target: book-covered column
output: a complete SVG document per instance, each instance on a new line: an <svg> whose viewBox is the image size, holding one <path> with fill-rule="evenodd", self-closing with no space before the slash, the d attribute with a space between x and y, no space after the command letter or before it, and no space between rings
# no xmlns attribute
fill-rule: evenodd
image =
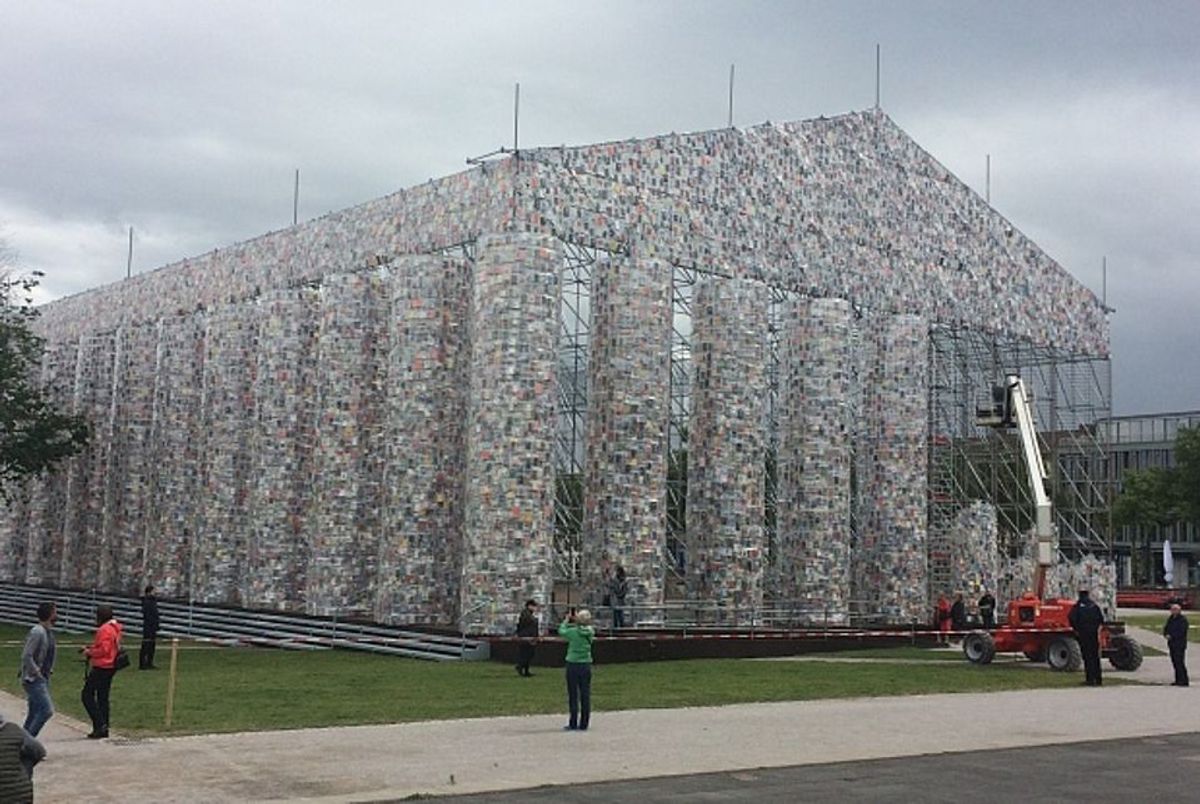
<svg viewBox="0 0 1200 804"><path fill-rule="evenodd" d="M151 477L157 470L150 453L159 339L159 328L156 321L138 325L124 326L118 331L118 357L114 385L113 414L103 527L103 541L106 546L101 565L101 582L104 588L129 594L140 594L143 569L143 536L155 504L150 489Z"/></svg>
<svg viewBox="0 0 1200 804"><path fill-rule="evenodd" d="M202 518L203 500L201 472L206 435L202 419L205 346L205 314L196 313L164 320L160 336L153 433L152 437L158 470L154 478L153 490L156 501L158 526L147 540L145 550L146 582L156 585L158 596L192 599L192 545L196 537L197 521Z"/></svg>
<svg viewBox="0 0 1200 804"><path fill-rule="evenodd" d="M928 327L925 317L905 314L879 316L868 336L873 340L866 351L871 362L863 388L864 448L860 467L861 533L855 560L859 566L858 593L873 611L893 623L929 620L926 491L928 412Z"/></svg>
<svg viewBox="0 0 1200 804"><path fill-rule="evenodd" d="M209 603L240 604L241 574L245 570L246 536L248 528L246 509L250 479L251 458L255 452L252 390L257 359L255 347L257 309L252 303L231 306L209 315L206 322L204 377L204 427L207 437L202 477L204 502L202 524L193 545L193 593L196 600Z"/></svg>
<svg viewBox="0 0 1200 804"><path fill-rule="evenodd" d="M386 506L380 549L375 615L380 622L456 625L462 554L462 471L467 397L466 334L470 305L470 263L466 259L407 255L391 265L389 337L385 399L386 457L384 480Z"/></svg>
<svg viewBox="0 0 1200 804"><path fill-rule="evenodd" d="M796 299L786 303L781 340L777 538L773 576L778 582L777 597L802 620L813 623L844 623L848 617L850 594L850 473L851 447L847 419L848 414L851 310L848 302L838 299Z"/></svg>
<svg viewBox="0 0 1200 804"><path fill-rule="evenodd" d="M765 341L769 295L764 286L756 282L709 276L698 282L693 303L693 390L688 447L687 512L687 569L690 598L708 600L715 606L714 620L749 622L762 603L762 579L766 554L764 519L765 468L765 402L766 396Z"/></svg>
<svg viewBox="0 0 1200 804"><path fill-rule="evenodd" d="M313 509L306 522L309 557L306 603L309 614L373 616L378 542L383 504L382 477L384 446L382 437L383 381L386 364L386 283L377 272L335 274L326 278L320 290L320 326L318 342L316 418Z"/></svg>
<svg viewBox="0 0 1200 804"><path fill-rule="evenodd" d="M535 598L545 604L550 598L552 580L556 374L559 321L561 246L555 239L540 235L515 233L484 236L478 241L470 320L471 344L465 466L464 543L460 611L464 628L469 632L510 633L524 599Z"/></svg>
<svg viewBox="0 0 1200 804"><path fill-rule="evenodd" d="M931 593L935 596L940 592L962 592L974 599L987 589L995 596L999 571L998 523L995 505L979 500L973 500L957 512L948 538L951 588L946 590L931 589Z"/></svg>
<svg viewBox="0 0 1200 804"><path fill-rule="evenodd" d="M56 585L60 575L66 506L66 498L69 472L60 470L44 473L30 485L26 509L27 556L26 583ZM41 387L53 405L60 410L71 410L78 348L77 338L48 343L43 356L41 368Z"/></svg>
<svg viewBox="0 0 1200 804"><path fill-rule="evenodd" d="M94 435L88 446L70 460L66 514L63 532L63 552L59 585L72 588L94 588L100 581L99 572L102 550L101 541L105 483L111 432L114 366L116 346L116 332L85 335L80 341L76 370L73 412L86 418L93 423Z"/></svg>
<svg viewBox="0 0 1200 804"><path fill-rule="evenodd" d="M665 262L617 256L595 263L592 274L591 315L582 561L585 591L603 593L605 581L622 566L628 585L626 623L662 622L666 520L666 465L669 400L671 316L671 266Z"/></svg>
<svg viewBox="0 0 1200 804"><path fill-rule="evenodd" d="M256 367L252 392L255 417L254 450L248 506L248 542L242 595L246 606L295 611L304 610L309 553L304 524L313 507L313 449L316 427L316 342L319 325L316 289L306 287L273 291L259 300Z"/></svg>

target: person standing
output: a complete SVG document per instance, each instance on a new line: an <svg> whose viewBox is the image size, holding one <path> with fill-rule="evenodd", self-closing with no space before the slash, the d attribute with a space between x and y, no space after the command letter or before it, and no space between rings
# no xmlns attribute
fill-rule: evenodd
<svg viewBox="0 0 1200 804"><path fill-rule="evenodd" d="M954 631L961 632L967 630L967 613L963 593L957 592L951 610L951 621Z"/></svg>
<svg viewBox="0 0 1200 804"><path fill-rule="evenodd" d="M616 569L615 574L610 583L609 595L611 600L614 628L622 628L625 623L623 610L628 592L628 581L623 566L618 565Z"/></svg>
<svg viewBox="0 0 1200 804"><path fill-rule="evenodd" d="M91 739L101 739L109 737L111 683L116 671L116 662L121 640L122 626L114 617L112 608L107 605L99 605L96 611L97 627L92 645L82 649L89 665L81 695L82 703L92 722L92 731L86 736Z"/></svg>
<svg viewBox="0 0 1200 804"><path fill-rule="evenodd" d="M43 601L37 608L38 623L31 628L24 644L21 662L21 678L27 701L27 716L22 727L31 736L36 737L44 725L55 714L49 686L56 655L56 642L53 630L57 615L56 603Z"/></svg>
<svg viewBox="0 0 1200 804"><path fill-rule="evenodd" d="M141 599L142 615L142 640L139 655L139 670L146 670L157 669L154 664L156 641L160 621L159 616L158 603L153 585L147 585Z"/></svg>
<svg viewBox="0 0 1200 804"><path fill-rule="evenodd" d="M519 640L518 647L519 654L516 669L519 675L526 677L531 677L530 667L535 651L536 642L539 635L539 623L537 615L538 604L536 600L529 598L521 612L516 631Z"/></svg>
<svg viewBox="0 0 1200 804"><path fill-rule="evenodd" d="M951 628L951 604L944 594L940 594L936 605L935 614L936 626L939 633L939 644L949 644L949 632Z"/></svg>
<svg viewBox="0 0 1200 804"><path fill-rule="evenodd" d="M1078 600L1069 613L1069 622L1077 637L1083 657L1085 673L1085 684L1089 686L1102 686L1099 644L1099 630L1104 620L1103 613L1090 597L1088 590L1080 589L1078 595Z"/></svg>
<svg viewBox="0 0 1200 804"><path fill-rule="evenodd" d="M1173 686L1189 687L1189 678L1185 662L1185 654L1187 646L1189 623L1182 613L1180 604L1171 604L1170 613L1161 633L1167 638L1170 656L1174 670L1175 678Z"/></svg>
<svg viewBox="0 0 1200 804"><path fill-rule="evenodd" d="M558 634L568 642L565 660L569 710L569 722L565 730L587 730L590 722L590 689L592 673L592 647L595 635L591 613L586 609L581 609L577 613L573 612L559 625Z"/></svg>
<svg viewBox="0 0 1200 804"><path fill-rule="evenodd" d="M983 628L990 630L995 628L995 615L996 601L989 591L985 590L978 602L978 608Z"/></svg>
<svg viewBox="0 0 1200 804"><path fill-rule="evenodd" d="M0 802L11 802L15 804L25 804L33 802L32 770L34 766L45 757L46 751L38 740L14 722L8 721L0 713Z"/></svg>

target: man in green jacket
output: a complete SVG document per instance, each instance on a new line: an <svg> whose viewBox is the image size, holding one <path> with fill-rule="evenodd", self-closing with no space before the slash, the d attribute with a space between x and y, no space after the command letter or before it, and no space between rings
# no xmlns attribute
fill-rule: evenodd
<svg viewBox="0 0 1200 804"><path fill-rule="evenodd" d="M567 641L566 666L566 678L570 718L565 730L588 730L590 718L590 693L592 658L592 646L595 636L591 613L586 608L572 613L560 625L557 633Z"/></svg>

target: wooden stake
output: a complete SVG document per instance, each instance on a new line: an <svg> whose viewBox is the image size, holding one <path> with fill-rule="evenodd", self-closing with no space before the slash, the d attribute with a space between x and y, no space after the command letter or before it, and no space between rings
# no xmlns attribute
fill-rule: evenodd
<svg viewBox="0 0 1200 804"><path fill-rule="evenodd" d="M178 638L172 638L171 643L171 651L167 691L165 717L165 727L170 728L172 724L176 683L178 648L179 642Z"/></svg>

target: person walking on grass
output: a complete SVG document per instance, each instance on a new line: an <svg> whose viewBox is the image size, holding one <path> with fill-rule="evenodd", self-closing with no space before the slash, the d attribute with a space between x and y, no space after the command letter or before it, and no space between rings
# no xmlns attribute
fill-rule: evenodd
<svg viewBox="0 0 1200 804"><path fill-rule="evenodd" d="M518 660L516 667L518 674L524 677L531 677L530 666L535 652L536 642L539 635L539 623L537 615L538 604L536 600L528 599L520 614L516 634L519 639L518 646Z"/></svg>
<svg viewBox="0 0 1200 804"><path fill-rule="evenodd" d="M110 692L112 680L117 670L116 663L121 641L122 625L115 619L111 606L99 605L96 611L97 627L92 645L81 649L89 663L81 696L82 702L92 722L92 731L86 736L91 739L101 739L109 737L110 711Z"/></svg>
<svg viewBox="0 0 1200 804"><path fill-rule="evenodd" d="M41 602L37 608L38 623L31 628L24 645L21 661L21 682L26 695L28 707L23 729L35 738L55 712L49 686L56 655L56 642L53 629L57 616L56 604L52 602Z"/></svg>
<svg viewBox="0 0 1200 804"><path fill-rule="evenodd" d="M45 757L46 751L40 742L15 722L5 720L4 716L0 713L0 802L7 804L31 804L33 800L32 772L34 766Z"/></svg>
<svg viewBox="0 0 1200 804"><path fill-rule="evenodd" d="M1188 621L1182 613L1180 604L1171 604L1170 615L1164 625L1162 633L1167 639L1170 656L1174 670L1175 678L1173 686L1189 687L1189 677L1185 662L1189 626Z"/></svg>
<svg viewBox="0 0 1200 804"><path fill-rule="evenodd" d="M595 636L590 610L582 609L577 613L573 610L558 628L558 634L568 642L565 660L569 711L569 721L565 731L587 731L590 720L590 692L592 672L592 647Z"/></svg>
<svg viewBox="0 0 1200 804"><path fill-rule="evenodd" d="M139 670L150 670L157 669L154 664L156 641L160 621L157 598L154 585L147 585L141 598L142 618L142 640L139 655Z"/></svg>

